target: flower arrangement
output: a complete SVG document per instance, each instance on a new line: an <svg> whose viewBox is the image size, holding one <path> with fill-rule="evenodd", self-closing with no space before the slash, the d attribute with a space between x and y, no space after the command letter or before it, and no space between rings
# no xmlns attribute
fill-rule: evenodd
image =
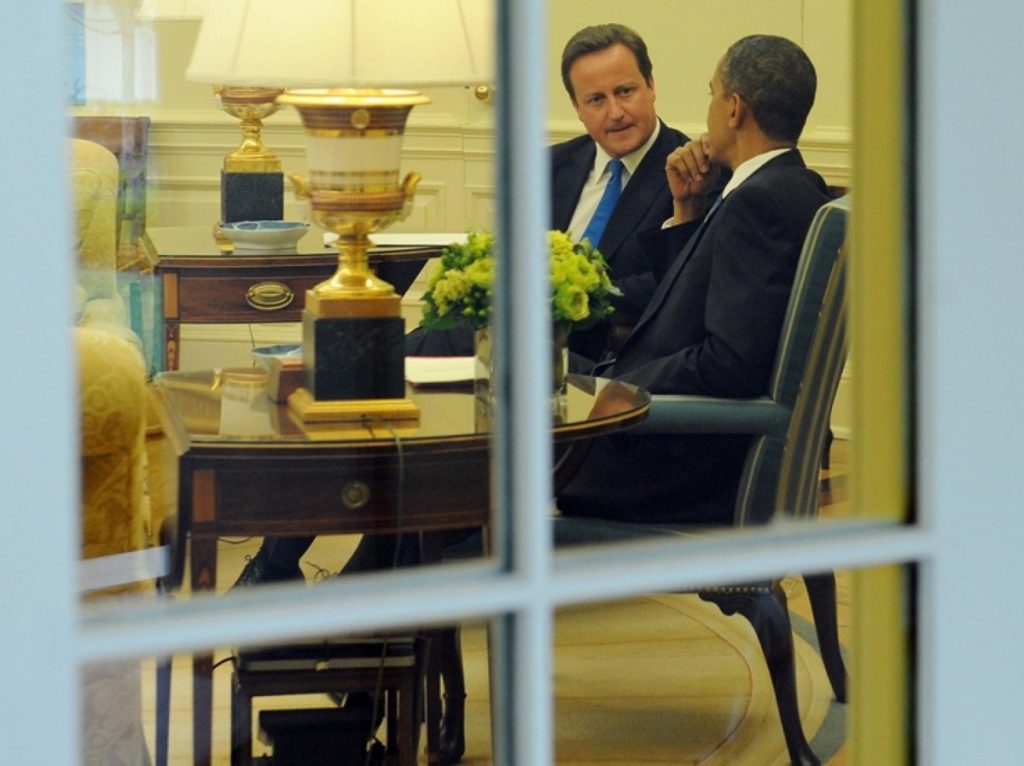
<svg viewBox="0 0 1024 766"><path fill-rule="evenodd" d="M464 321L475 331L489 326L495 269L493 249L495 235L490 232L469 233L466 243L454 243L445 248L438 266L429 279L421 325L432 329L449 329ZM586 240L574 244L566 233L553 229L548 235L552 287L551 304L553 322L577 329L588 328L613 312L612 297L622 294L611 282L606 263L601 253Z"/></svg>

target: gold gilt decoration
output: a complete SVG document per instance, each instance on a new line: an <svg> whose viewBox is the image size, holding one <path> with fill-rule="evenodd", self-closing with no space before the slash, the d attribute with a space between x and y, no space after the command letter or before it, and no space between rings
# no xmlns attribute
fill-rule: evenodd
<svg viewBox="0 0 1024 766"><path fill-rule="evenodd" d="M248 172L281 172L281 163L278 157L264 145L261 138L262 120L278 111L277 97L283 92L280 88L225 86L215 86L214 90L220 98L223 111L240 120L243 137L241 144L224 159L223 168L225 172L243 173Z"/></svg>

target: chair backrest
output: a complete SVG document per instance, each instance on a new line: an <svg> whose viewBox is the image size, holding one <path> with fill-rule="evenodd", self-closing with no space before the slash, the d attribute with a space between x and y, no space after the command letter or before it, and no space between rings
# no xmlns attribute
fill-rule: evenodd
<svg viewBox="0 0 1024 766"><path fill-rule="evenodd" d="M817 484L822 446L829 427L829 416L847 351L845 307L845 239L850 210L849 195L825 204L814 217L802 249L781 333L769 389L769 397L792 412L787 433L756 437L747 457L736 500L735 517L737 525L765 523L779 513L800 516L817 514Z"/></svg>
<svg viewBox="0 0 1024 766"><path fill-rule="evenodd" d="M149 254L139 244L146 227L148 141L151 120L148 116L129 117L115 116L78 116L73 119L73 133L75 137L92 141L105 147L116 157L119 169L117 197L118 227L116 237L119 270L146 268L150 266L146 260Z"/></svg>
<svg viewBox="0 0 1024 766"><path fill-rule="evenodd" d="M118 173L117 161L111 152L95 142L73 138L70 140L71 156L70 177L76 227L75 245L79 268L79 282L88 298L112 296L116 294L116 216Z"/></svg>

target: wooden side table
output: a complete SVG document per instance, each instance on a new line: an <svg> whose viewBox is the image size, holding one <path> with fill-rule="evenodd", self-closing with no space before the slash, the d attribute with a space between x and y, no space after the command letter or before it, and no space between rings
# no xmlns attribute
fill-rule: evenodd
<svg viewBox="0 0 1024 766"><path fill-rule="evenodd" d="M301 320L306 291L333 275L337 266L337 251L323 245L323 231L313 228L301 239L294 254L234 255L229 244L223 247L213 238L212 226L184 226L180 227L153 227L147 230L148 244L157 260L156 272L162 303L162 322L163 366L165 370L178 370L181 323L202 323L206 324L296 322ZM441 248L434 246L412 247L377 247L370 252L370 260L382 278L392 283L399 293L404 292L427 259L440 254Z"/></svg>
<svg viewBox="0 0 1024 766"><path fill-rule="evenodd" d="M179 510L177 540L189 542L189 574L192 591L216 590L217 539L222 536L423 533L426 559L440 560L437 531L488 526L490 519L490 418L480 417L480 404L471 386L406 390L422 412L418 423L375 421L353 426L307 425L292 416L286 404L271 401L264 386L250 391L247 383L233 385L229 371L168 372L154 378L166 433L178 455ZM559 458L557 472L566 469L565 453L584 452L592 438L631 427L645 418L651 401L648 392L621 382L570 375L566 413L552 425L552 438ZM195 766L211 766L212 654L202 652L193 657L193 754ZM426 700L428 762L438 762L441 711L436 658L428 657ZM249 394L243 407L235 407L240 390ZM404 430L400 444L393 434Z"/></svg>

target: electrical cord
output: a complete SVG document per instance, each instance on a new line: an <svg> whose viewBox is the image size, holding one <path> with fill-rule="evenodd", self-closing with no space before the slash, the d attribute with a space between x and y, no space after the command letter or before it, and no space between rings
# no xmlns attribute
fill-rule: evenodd
<svg viewBox="0 0 1024 766"><path fill-rule="evenodd" d="M378 423L389 432L395 444L398 467L395 513L396 520L395 549L392 555L391 570L398 570L401 558L404 530L404 490L405 482L404 447L400 435L386 422ZM377 711L383 697L384 674L388 653L390 637L384 636L381 646L381 653L377 671L377 677L371 701L371 713L370 728L367 738L368 745L364 766L374 766L374 759L378 749L373 746L377 743L376 734L376 723ZM362 424L374 435L374 419L363 415Z"/></svg>

